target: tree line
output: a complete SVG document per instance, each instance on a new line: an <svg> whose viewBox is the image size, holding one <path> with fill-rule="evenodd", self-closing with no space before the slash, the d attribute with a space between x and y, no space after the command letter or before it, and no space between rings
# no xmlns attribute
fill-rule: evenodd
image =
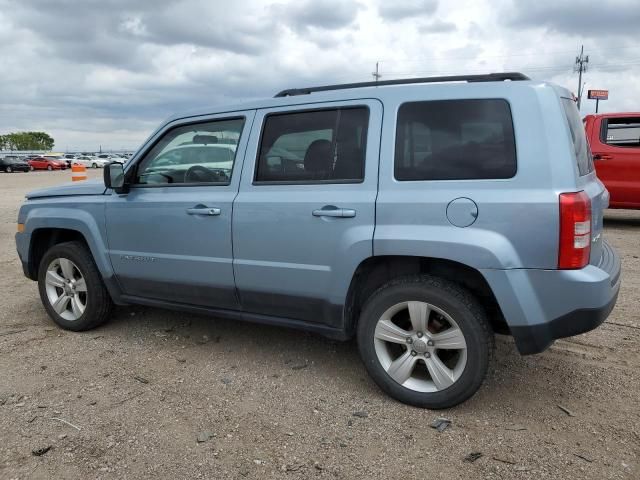
<svg viewBox="0 0 640 480"><path fill-rule="evenodd" d="M9 133L4 135L0 135L0 150L51 150L55 143L53 138L48 134L44 132L17 132L13 133Z"/></svg>

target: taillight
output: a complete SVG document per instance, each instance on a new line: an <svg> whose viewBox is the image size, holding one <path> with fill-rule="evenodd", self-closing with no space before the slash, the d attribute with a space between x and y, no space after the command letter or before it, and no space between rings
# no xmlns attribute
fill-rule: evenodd
<svg viewBox="0 0 640 480"><path fill-rule="evenodd" d="M560 231L558 269L579 269L585 267L589 262L591 242L591 202L588 196L584 191L572 193L563 193L559 195L560 207Z"/></svg>

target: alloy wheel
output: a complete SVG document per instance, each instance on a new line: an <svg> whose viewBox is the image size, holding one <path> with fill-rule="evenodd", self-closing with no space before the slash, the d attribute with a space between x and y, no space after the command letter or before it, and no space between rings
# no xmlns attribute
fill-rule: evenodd
<svg viewBox="0 0 640 480"><path fill-rule="evenodd" d="M453 318L443 310L429 303L418 301L408 301L397 304L386 310L377 322L374 335L374 346L378 360L385 371L395 382L413 391L426 393L437 392L450 387L461 377L467 362L467 344L463 333Z"/></svg>
<svg viewBox="0 0 640 480"><path fill-rule="evenodd" d="M66 258L57 258L50 263L47 269L45 280L46 294L49 302L54 311L64 319L70 321L78 320L83 314L87 305L87 287L85 279L78 267L70 260Z"/></svg>

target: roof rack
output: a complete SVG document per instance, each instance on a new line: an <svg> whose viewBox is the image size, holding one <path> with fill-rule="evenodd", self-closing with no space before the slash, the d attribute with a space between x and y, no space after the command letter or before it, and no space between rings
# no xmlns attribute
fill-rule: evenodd
<svg viewBox="0 0 640 480"><path fill-rule="evenodd" d="M283 97L310 94L314 92L369 87L373 87L391 85L414 84L421 83L458 82L481 82L504 81L508 80L513 81L530 80L530 78L523 74L518 72L507 72L503 73L494 73L478 75L444 76L388 80L330 85L295 89L288 89L281 91L274 96L277 97Z"/></svg>

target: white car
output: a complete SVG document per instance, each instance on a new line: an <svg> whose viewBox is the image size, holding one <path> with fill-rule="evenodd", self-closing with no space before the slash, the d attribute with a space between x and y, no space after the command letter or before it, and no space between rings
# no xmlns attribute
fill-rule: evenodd
<svg viewBox="0 0 640 480"><path fill-rule="evenodd" d="M97 158L108 161L109 162L119 162L124 163L127 159L119 155L113 154L101 154L97 155Z"/></svg>
<svg viewBox="0 0 640 480"><path fill-rule="evenodd" d="M235 145L219 144L184 144L168 150L155 157L150 165L146 168L145 175L153 177L161 176L170 179L169 184L177 178L183 179L195 169L193 174L201 178L199 181L226 181L230 176L236 149ZM142 183L147 183L148 179L144 178ZM201 179L206 177L208 180Z"/></svg>
<svg viewBox="0 0 640 480"><path fill-rule="evenodd" d="M95 156L80 156L73 160L73 163L83 165L88 168L102 168L112 160L108 159L99 158Z"/></svg>

